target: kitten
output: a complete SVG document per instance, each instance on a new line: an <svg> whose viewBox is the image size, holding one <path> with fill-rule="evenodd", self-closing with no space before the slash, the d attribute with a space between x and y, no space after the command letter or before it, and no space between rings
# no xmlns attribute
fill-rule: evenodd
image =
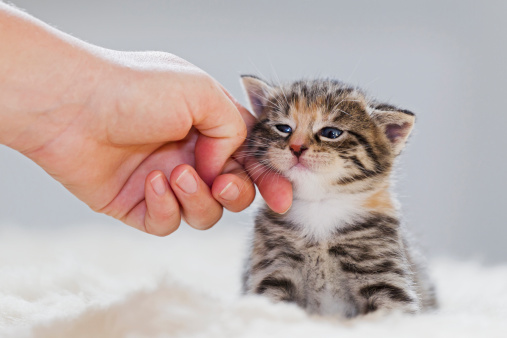
<svg viewBox="0 0 507 338"><path fill-rule="evenodd" d="M244 275L244 292L264 295L275 301L295 302L310 313L351 317L383 309L415 313L435 306L436 302L432 286L429 282L416 254L412 252L400 223L397 204L390 192L390 176L395 158L400 154L413 127L415 116L409 111L367 99L362 91L334 80L299 81L285 86L274 86L254 76L242 76L242 82L258 121L250 133L246 152L261 164L287 177L293 183L294 195L292 207L283 215L274 213L265 205L256 217L252 247Z"/></svg>

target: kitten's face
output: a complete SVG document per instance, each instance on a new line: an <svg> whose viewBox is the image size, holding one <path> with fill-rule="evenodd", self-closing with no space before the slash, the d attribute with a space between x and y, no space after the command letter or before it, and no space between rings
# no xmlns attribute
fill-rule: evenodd
<svg viewBox="0 0 507 338"><path fill-rule="evenodd" d="M273 87L256 78L250 77L243 77L244 84L259 121L250 134L248 150L259 162L289 178L298 187L306 186L306 190L314 185L329 191L337 190L355 192L375 187L387 179L395 157L400 152L413 125L414 117L410 112L398 110L392 106L369 103L362 93L335 81L301 81L282 87Z"/></svg>

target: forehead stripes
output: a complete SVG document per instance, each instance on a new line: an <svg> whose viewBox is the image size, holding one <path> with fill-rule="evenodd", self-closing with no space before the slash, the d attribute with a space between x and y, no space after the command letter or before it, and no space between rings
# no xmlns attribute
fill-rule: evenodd
<svg viewBox="0 0 507 338"><path fill-rule="evenodd" d="M362 93L355 89L335 80L331 80L321 81L315 80L313 81L299 81L286 86L275 87L267 98L268 104L266 107L268 112L287 116L295 110L300 114L305 114L310 113L314 119L317 112L328 115L333 114L336 118L346 113L350 116L362 115L367 114L365 107L366 101Z"/></svg>

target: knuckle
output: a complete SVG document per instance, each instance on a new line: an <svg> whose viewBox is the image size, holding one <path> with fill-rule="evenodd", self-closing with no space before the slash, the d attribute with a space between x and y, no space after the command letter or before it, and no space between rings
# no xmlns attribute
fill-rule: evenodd
<svg viewBox="0 0 507 338"><path fill-rule="evenodd" d="M180 218L179 213L176 211L170 212L166 211L157 215L157 219L161 221L163 223L175 223L179 222Z"/></svg>
<svg viewBox="0 0 507 338"><path fill-rule="evenodd" d="M173 122L175 126L176 124L178 128L174 128L175 130L172 136L176 139L182 139L186 137L190 131L192 127L193 123L193 119L191 114L187 114L181 114L175 115Z"/></svg>
<svg viewBox="0 0 507 338"><path fill-rule="evenodd" d="M254 198L254 193L249 192L245 192L243 198L238 198L238 202L234 203L231 204L226 206L227 210L231 211L232 212L237 213L242 211L249 207L253 202Z"/></svg>
<svg viewBox="0 0 507 338"><path fill-rule="evenodd" d="M153 221L147 219L145 222L145 226L148 233L159 237L164 237L169 235L178 229L180 224L180 221L176 222L164 222L157 225L152 224Z"/></svg>
<svg viewBox="0 0 507 338"><path fill-rule="evenodd" d="M145 227L147 232L151 234L156 236L163 237L168 235L177 230L181 222L181 217L178 211L163 210L154 215L148 210L145 219Z"/></svg>
<svg viewBox="0 0 507 338"><path fill-rule="evenodd" d="M246 125L243 123L242 122L238 128L238 137L240 141L239 144L242 144L246 138L248 133Z"/></svg>

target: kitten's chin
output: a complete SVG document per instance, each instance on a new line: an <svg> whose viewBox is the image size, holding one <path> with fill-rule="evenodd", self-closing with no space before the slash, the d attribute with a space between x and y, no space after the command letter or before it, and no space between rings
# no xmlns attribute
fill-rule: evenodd
<svg viewBox="0 0 507 338"><path fill-rule="evenodd" d="M320 175L312 170L306 167L304 168L291 168L285 175L293 185L293 189L294 199L313 200L322 200L323 197L325 197L328 191L328 186L325 179Z"/></svg>
<svg viewBox="0 0 507 338"><path fill-rule="evenodd" d="M295 165L284 171L284 176L286 176L292 183L303 182L309 180L309 179L314 180L317 173L315 171L301 163L299 163Z"/></svg>

